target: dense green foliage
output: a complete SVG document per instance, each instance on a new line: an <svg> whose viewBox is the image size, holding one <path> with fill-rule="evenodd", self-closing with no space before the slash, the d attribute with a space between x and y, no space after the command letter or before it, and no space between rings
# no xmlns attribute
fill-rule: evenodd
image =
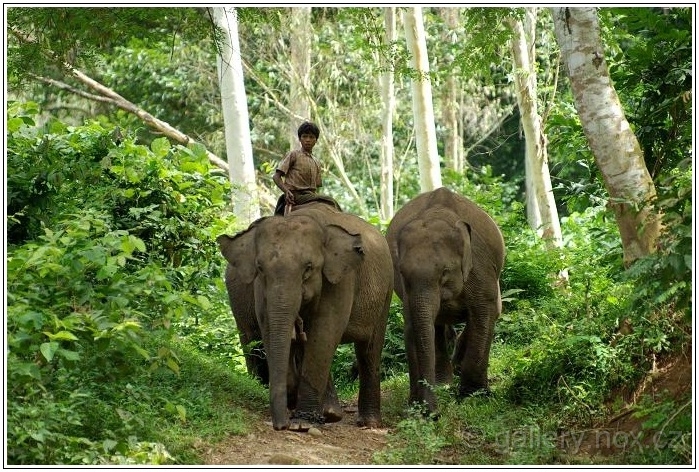
<svg viewBox="0 0 699 472"><path fill-rule="evenodd" d="M267 415L268 392L248 375L222 281L223 262L214 237L236 227L228 211L230 190L227 175L209 165L203 148L175 146L147 132L135 119L47 89L24 90L33 101L8 102L6 164L7 326L7 463L15 465L201 464L204 445L249 432L249 424ZM491 357L491 396L454 401L454 386L439 387L441 417L425 420L418 406L407 407L408 386L401 305L397 298L392 302L382 361L383 419L391 429L388 449L374 456L375 464L580 464L590 460L567 453L565 433L586 432L621 407L616 398L637 386L656 365L686 351L691 344L692 266L691 56L690 9L601 9L612 75L654 177L664 228L656 253L624 270L618 232L563 78L556 85L549 75L557 54L551 44L538 45L546 94L559 87L546 122L553 176L562 217L564 248L553 252L527 226L521 194L522 168L512 162L521 150L515 113L473 151L471 168L462 175L442 168L443 184L479 203L500 224L507 244L507 260L501 280L504 309L497 326ZM97 76L135 102L215 149L222 149L221 114L212 80L214 45L210 38L195 41L209 25L201 11L185 9L9 9L8 20L15 26L45 24L41 43L8 48L8 74L14 85L27 61L43 56L41 45L51 45L61 58L79 57L78 65L101 64ZM375 88L380 21L366 9L313 8L320 69L318 114L334 136L319 150L326 165L328 190L349 211L358 209L336 177L327 153L338 152L371 214L368 220L384 231L387 223L376 217L380 116ZM241 9L241 39L250 69L246 72L256 164L264 182L270 168L288 147L287 120L278 103L286 84L281 9ZM610 463L687 464L692 460L691 390L678 397L641 396L633 407L646 440L659 433L665 448L632 448L604 459ZM426 11L436 83L459 68L464 89L506 108L509 102L506 63L487 66L504 49L498 39L465 54L439 34L444 29L436 9ZM404 52L398 47L395 60L399 109L395 120L397 207L418 191ZM473 10L463 15L473 46L484 37L506 39L502 10ZM347 399L357 394L353 347L340 346L331 369L339 391ZM87 17L120 24L114 28L80 28ZM50 72L53 64L43 61L41 71ZM465 78L481 77L477 86Z"/></svg>
<svg viewBox="0 0 699 472"><path fill-rule="evenodd" d="M68 127L54 120L41 127L34 123L35 104L11 104L8 119L8 379L9 455L14 463L86 463L122 461L162 462L161 449L141 440L139 431L132 432L134 417L140 424L139 413L113 409L120 403L103 397L106 386L163 369L179 373L179 357L170 344L178 333L174 327L204 321L213 307L228 310L221 296L221 267L210 233L221 217L228 185L227 177L211 169L202 150L173 147L164 139L154 141L149 149L128 138L117 144L110 128L95 121L79 127ZM100 452L85 446L103 441L110 443Z"/></svg>

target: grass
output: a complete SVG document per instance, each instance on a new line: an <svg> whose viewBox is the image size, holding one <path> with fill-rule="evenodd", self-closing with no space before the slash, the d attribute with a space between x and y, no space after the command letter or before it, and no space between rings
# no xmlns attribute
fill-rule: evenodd
<svg viewBox="0 0 699 472"><path fill-rule="evenodd" d="M425 419L417 409L408 407L409 380L407 373L396 374L382 382L382 414L384 426L389 429L387 447L374 453L374 465L468 465L507 465L684 464L691 460L692 436L690 398L682 398L660 404L649 402L641 408L647 417L644 423L649 435L661 428L666 430L667 448L662 450L647 448L613 452L608 455L592 457L564 447L562 432L569 431L567 438L588 430L587 426L572 424L556 398L541 398L536 402L513 403L508 395L509 360L518 355L520 347L495 342L492 349L490 371L492 395L474 396L458 402L451 387L442 387L437 390L441 413L437 419ZM168 463L190 465L203 464L203 444L214 444L229 435L244 435L250 432L249 425L261 421L268 408L268 392L258 382L224 361L206 356L183 344L177 347L181 371L179 375L164 371L155 373L147 378L133 379L130 387L120 386L125 411L138 418L139 439L162 444L172 458ZM355 401L358 390L358 381L338 385L340 400Z"/></svg>
<svg viewBox="0 0 699 472"><path fill-rule="evenodd" d="M226 363L206 357L184 343L176 347L180 361L180 374L163 370L144 377L132 378L128 385L110 386L123 398L115 399L114 403L123 405L122 410L139 425L138 432L140 439L162 444L173 459L169 463L194 465L201 464L201 456L197 445L214 443L229 435L246 435L249 431L249 425L259 420L259 415L268 408L268 394L266 389L254 379L237 371Z"/></svg>

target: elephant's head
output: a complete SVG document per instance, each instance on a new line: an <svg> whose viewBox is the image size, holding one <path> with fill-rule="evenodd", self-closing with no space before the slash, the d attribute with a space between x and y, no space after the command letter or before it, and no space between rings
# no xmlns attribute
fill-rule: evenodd
<svg viewBox="0 0 699 472"><path fill-rule="evenodd" d="M401 257L398 266L405 284L405 292L411 294L421 294L432 293L435 297L439 292L439 298L435 303L447 303L462 292L463 286L470 274L473 264L471 246L471 226L463 221L450 222L442 219L419 219L408 223L401 231L398 237L398 254L409 254L409 257Z"/></svg>
<svg viewBox="0 0 699 472"><path fill-rule="evenodd" d="M243 282L252 284L254 288L256 314L262 331L270 373L270 389L273 423L274 429L285 429L288 425L286 394L287 373L291 339L300 316L318 304L325 284L335 285L351 274L361 261L364 253L361 235L352 233L337 224L323 225L309 216L292 214L286 217L275 216L259 220L246 230L232 237L225 235L217 237L221 252Z"/></svg>
<svg viewBox="0 0 699 472"><path fill-rule="evenodd" d="M324 227L308 216L297 216L282 219L274 217L263 218L253 223L248 229L233 236L222 235L217 238L221 253L231 266L236 275L243 283L248 284L259 278L285 281L284 286L295 285L303 296L303 301L307 302L319 293L324 277L327 282L336 284L360 263L363 252L361 235L352 233L339 225L331 224ZM265 288L270 288L266 282Z"/></svg>

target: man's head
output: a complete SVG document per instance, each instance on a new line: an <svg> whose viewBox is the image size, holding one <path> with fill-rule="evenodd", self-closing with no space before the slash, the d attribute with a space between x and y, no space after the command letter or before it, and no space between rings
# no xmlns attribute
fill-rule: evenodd
<svg viewBox="0 0 699 472"><path fill-rule="evenodd" d="M298 130L298 134L299 140L303 134L310 134L314 135L318 140L320 132L318 126L314 123L306 121L299 126Z"/></svg>

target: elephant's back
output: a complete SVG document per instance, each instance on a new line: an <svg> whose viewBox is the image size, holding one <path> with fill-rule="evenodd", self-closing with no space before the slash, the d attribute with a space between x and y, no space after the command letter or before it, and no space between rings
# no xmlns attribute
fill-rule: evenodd
<svg viewBox="0 0 699 472"><path fill-rule="evenodd" d="M323 225L332 224L341 226L347 231L354 234L361 234L364 255L363 262L356 271L354 287L356 291L352 303L352 313L341 342L346 343L361 340L367 341L371 336L383 337L387 321L390 302L393 292L394 277L391 257L388 244L382 233L373 225L356 215L338 211L327 205L323 206L319 204L312 207L300 208L293 213L298 214L307 214Z"/></svg>
<svg viewBox="0 0 699 472"><path fill-rule="evenodd" d="M418 195L407 203L396 213L389 226L386 237L395 264L399 257L397 241L401 231L412 222L418 220L440 219L452 224L459 220L466 221L471 227L473 236L489 248L489 253L494 258L493 262L499 273L504 263L504 241L500 230L497 224L488 213L474 202L466 197L452 191L445 187L441 187L435 190Z"/></svg>
<svg viewBox="0 0 699 472"><path fill-rule="evenodd" d="M361 234L365 253L365 262L360 268L358 275L360 279L368 277L380 284L380 289L392 291L393 281L393 268L388 244L385 237L376 227L360 217L354 214L340 211L329 205L317 203L305 205L297 210L292 214L307 215L313 218L322 225L333 224L341 226L347 231L354 234Z"/></svg>

